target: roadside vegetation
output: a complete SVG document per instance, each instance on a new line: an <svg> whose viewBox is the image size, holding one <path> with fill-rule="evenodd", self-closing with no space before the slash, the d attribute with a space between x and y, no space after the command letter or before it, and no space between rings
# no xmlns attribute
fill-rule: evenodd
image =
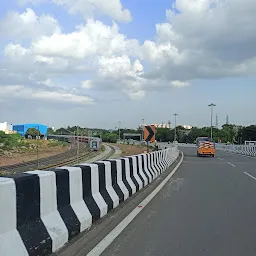
<svg viewBox="0 0 256 256"><path fill-rule="evenodd" d="M37 150L35 149L39 148L40 152L47 150L51 148L54 149L55 147L57 151L59 149L62 148L67 148L68 144L68 143L64 142L60 142L55 140L43 140L27 139L22 136L19 134L5 134L4 132L0 131L0 156L8 156L10 157L15 156L15 157L20 154L30 153L32 154Z"/></svg>
<svg viewBox="0 0 256 256"><path fill-rule="evenodd" d="M213 128L213 140L216 142L226 143L243 144L247 140L256 141L256 125L253 125L245 127L229 124L224 124L221 129ZM195 143L197 137L210 137L210 128L208 127L199 128L195 127L189 130L186 129L181 126L177 126L177 141L181 143ZM157 140L168 141L173 141L174 137L174 130L162 129L158 129L157 136Z"/></svg>
<svg viewBox="0 0 256 256"><path fill-rule="evenodd" d="M256 125L252 125L245 127L237 125L231 124L225 124L220 128L213 128L213 139L217 142L228 143L243 144L247 140L251 140L256 141ZM103 142L114 143L118 142L119 136L119 129L113 130L96 129L83 128L74 126L74 127L61 128L54 131L50 128L48 130L48 134L74 134L78 131L80 135L86 136L101 137ZM202 136L210 136L210 127L204 127L202 128L194 127L191 129L186 129L182 126L177 126L177 138L178 142L183 143L195 143L196 138ZM170 142L174 141L174 136L175 130L166 128L157 128L156 140L164 142L170 141ZM120 128L120 138L122 139L124 133L131 133L137 134L142 132L141 128L133 129L124 129ZM138 137L130 137L130 139L138 139Z"/></svg>

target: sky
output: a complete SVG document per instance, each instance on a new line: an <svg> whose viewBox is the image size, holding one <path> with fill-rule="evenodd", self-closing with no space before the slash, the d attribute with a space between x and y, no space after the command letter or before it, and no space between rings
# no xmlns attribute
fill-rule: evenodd
<svg viewBox="0 0 256 256"><path fill-rule="evenodd" d="M6 121L13 124L22 123L40 123L55 127L78 125L85 127L93 127L114 129L120 120L122 128L134 128L139 126L144 118L145 123L167 123L169 119L174 126L174 113L178 113L176 124L198 126L210 126L210 109L208 105L213 102L216 106L214 110L214 124L217 114L219 126L224 124L228 114L230 123L241 125L256 124L256 115L254 111L256 107L256 26L256 0L248 0L107 0L11 0L1 2L0 15L0 122Z"/></svg>

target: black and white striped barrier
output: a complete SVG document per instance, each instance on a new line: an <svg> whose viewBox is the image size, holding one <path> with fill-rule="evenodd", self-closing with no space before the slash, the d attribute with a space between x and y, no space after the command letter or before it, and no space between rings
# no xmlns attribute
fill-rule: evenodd
<svg viewBox="0 0 256 256"><path fill-rule="evenodd" d="M115 208L122 202L150 183L169 167L177 158L179 154L177 147L164 150L119 159L102 161L91 164L82 164L72 167L63 167L47 171L32 171L9 177L0 177L0 256L9 256L48 255L58 250L66 244L70 239L91 227L92 223L103 217L110 211Z"/></svg>

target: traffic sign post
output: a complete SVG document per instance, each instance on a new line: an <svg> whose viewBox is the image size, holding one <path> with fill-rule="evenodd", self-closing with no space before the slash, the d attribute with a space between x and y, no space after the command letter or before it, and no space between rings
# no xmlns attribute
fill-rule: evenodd
<svg viewBox="0 0 256 256"><path fill-rule="evenodd" d="M149 142L150 142L154 143L155 141L155 136L156 132L155 125L145 125L144 128L144 141L148 142L147 143L147 152L149 152Z"/></svg>

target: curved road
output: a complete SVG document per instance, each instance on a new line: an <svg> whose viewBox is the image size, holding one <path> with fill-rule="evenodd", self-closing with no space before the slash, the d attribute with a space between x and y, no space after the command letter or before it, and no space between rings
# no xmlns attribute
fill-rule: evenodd
<svg viewBox="0 0 256 256"><path fill-rule="evenodd" d="M200 256L256 256L256 251L256 178L256 159L246 157L238 155L231 155L218 151L215 158L204 157L200 158L196 157L196 149L190 148L181 148L185 155L183 163L172 178L158 194L132 222L125 229L102 254L102 256L143 256L189 256L193 255Z"/></svg>

